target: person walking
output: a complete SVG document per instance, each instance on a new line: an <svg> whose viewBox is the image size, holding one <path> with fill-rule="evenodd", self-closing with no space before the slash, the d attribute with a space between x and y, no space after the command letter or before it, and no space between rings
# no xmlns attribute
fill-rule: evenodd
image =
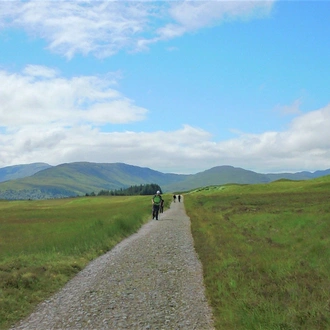
<svg viewBox="0 0 330 330"><path fill-rule="evenodd" d="M178 195L178 200L180 203L181 199L181 195Z"/></svg>
<svg viewBox="0 0 330 330"><path fill-rule="evenodd" d="M152 201L152 211L153 219L154 219L158 220L158 216L162 199L160 192L161 191L157 191L155 195L153 196Z"/></svg>
<svg viewBox="0 0 330 330"><path fill-rule="evenodd" d="M162 198L160 206L159 213L163 213L164 209L164 199Z"/></svg>
<svg viewBox="0 0 330 330"><path fill-rule="evenodd" d="M176 202L176 195L173 195L173 202Z"/></svg>

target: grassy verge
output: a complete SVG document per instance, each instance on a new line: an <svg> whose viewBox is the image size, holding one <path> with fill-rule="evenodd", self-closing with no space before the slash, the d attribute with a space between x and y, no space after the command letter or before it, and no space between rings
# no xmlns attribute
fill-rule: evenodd
<svg viewBox="0 0 330 330"><path fill-rule="evenodd" d="M93 259L109 250L124 238L137 231L151 216L151 196L132 196L130 197L98 197L34 201L0 201L0 329L6 329L12 324L30 313L35 306L60 288L89 262Z"/></svg>
<svg viewBox="0 0 330 330"><path fill-rule="evenodd" d="M196 249L203 263L205 282L208 297L214 310L216 329L269 330L330 329L330 302L329 298L330 276L330 187L328 179L308 182L278 182L266 185L228 186L209 188L185 195L185 207L192 221L192 228Z"/></svg>

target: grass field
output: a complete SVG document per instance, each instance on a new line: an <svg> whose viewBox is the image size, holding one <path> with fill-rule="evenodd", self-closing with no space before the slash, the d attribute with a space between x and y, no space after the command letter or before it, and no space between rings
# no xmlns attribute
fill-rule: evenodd
<svg viewBox="0 0 330 330"><path fill-rule="evenodd" d="M185 195L185 205L192 222L192 228L196 249L202 261L208 298L213 308L217 329L234 330L300 330L330 329L330 299L329 295L330 281L330 176L323 179L300 182L281 181L263 185L237 185L205 188Z"/></svg>
<svg viewBox="0 0 330 330"><path fill-rule="evenodd" d="M203 265L207 295L214 312L216 329L235 330L330 330L330 176L313 180L298 182L282 181L261 185L231 185L208 187L184 194L186 210L191 219L195 246ZM0 201L0 329L7 329L10 324L29 314L35 305L59 289L91 260L107 251L124 238L134 232L150 218L150 197L96 197L38 201ZM167 207L171 198L167 197Z"/></svg>
<svg viewBox="0 0 330 330"><path fill-rule="evenodd" d="M130 197L97 197L33 201L0 201L0 329L7 329L9 325L30 313L35 305L55 292L93 259L109 250L124 238L137 231L146 220L151 219L151 196L132 196Z"/></svg>

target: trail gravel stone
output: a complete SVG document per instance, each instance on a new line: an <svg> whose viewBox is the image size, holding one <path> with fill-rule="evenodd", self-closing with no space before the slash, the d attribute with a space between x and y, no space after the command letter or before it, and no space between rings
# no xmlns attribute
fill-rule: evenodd
<svg viewBox="0 0 330 330"><path fill-rule="evenodd" d="M186 215L183 202L173 202L170 208L160 215L159 220L152 220L145 225L135 234L124 240L106 254L93 261L60 291L48 300L41 303L31 315L16 325L12 330L87 329L112 329L116 330L127 329L149 330L174 329L191 329L204 330L213 329L212 312L205 297L203 282L202 266L194 249L189 217Z"/></svg>

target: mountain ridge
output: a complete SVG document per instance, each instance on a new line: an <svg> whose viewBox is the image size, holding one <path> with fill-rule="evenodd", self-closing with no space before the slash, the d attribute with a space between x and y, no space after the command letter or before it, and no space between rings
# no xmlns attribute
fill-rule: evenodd
<svg viewBox="0 0 330 330"><path fill-rule="evenodd" d="M22 178L33 175L34 174L42 170L47 168L52 167L52 166L46 163L38 162L37 163L25 164L9 166L1 168L0 169L0 182L2 182L17 179Z"/></svg>
<svg viewBox="0 0 330 330"><path fill-rule="evenodd" d="M306 171L293 173L275 173L263 174L228 165L217 166L195 174L185 174L163 173L149 168L121 163L108 163L74 162L54 166L44 163L35 163L4 168L0 167L0 199L41 199L80 196L93 192L97 193L103 190L114 190L136 185L155 183L162 187L163 192L185 191L211 185L218 185L231 183L235 184L250 184L267 183L281 179L298 180L307 180L330 174L330 169L311 172ZM12 172L13 177L27 173L31 175L7 180ZM5 176L7 181L1 181Z"/></svg>

